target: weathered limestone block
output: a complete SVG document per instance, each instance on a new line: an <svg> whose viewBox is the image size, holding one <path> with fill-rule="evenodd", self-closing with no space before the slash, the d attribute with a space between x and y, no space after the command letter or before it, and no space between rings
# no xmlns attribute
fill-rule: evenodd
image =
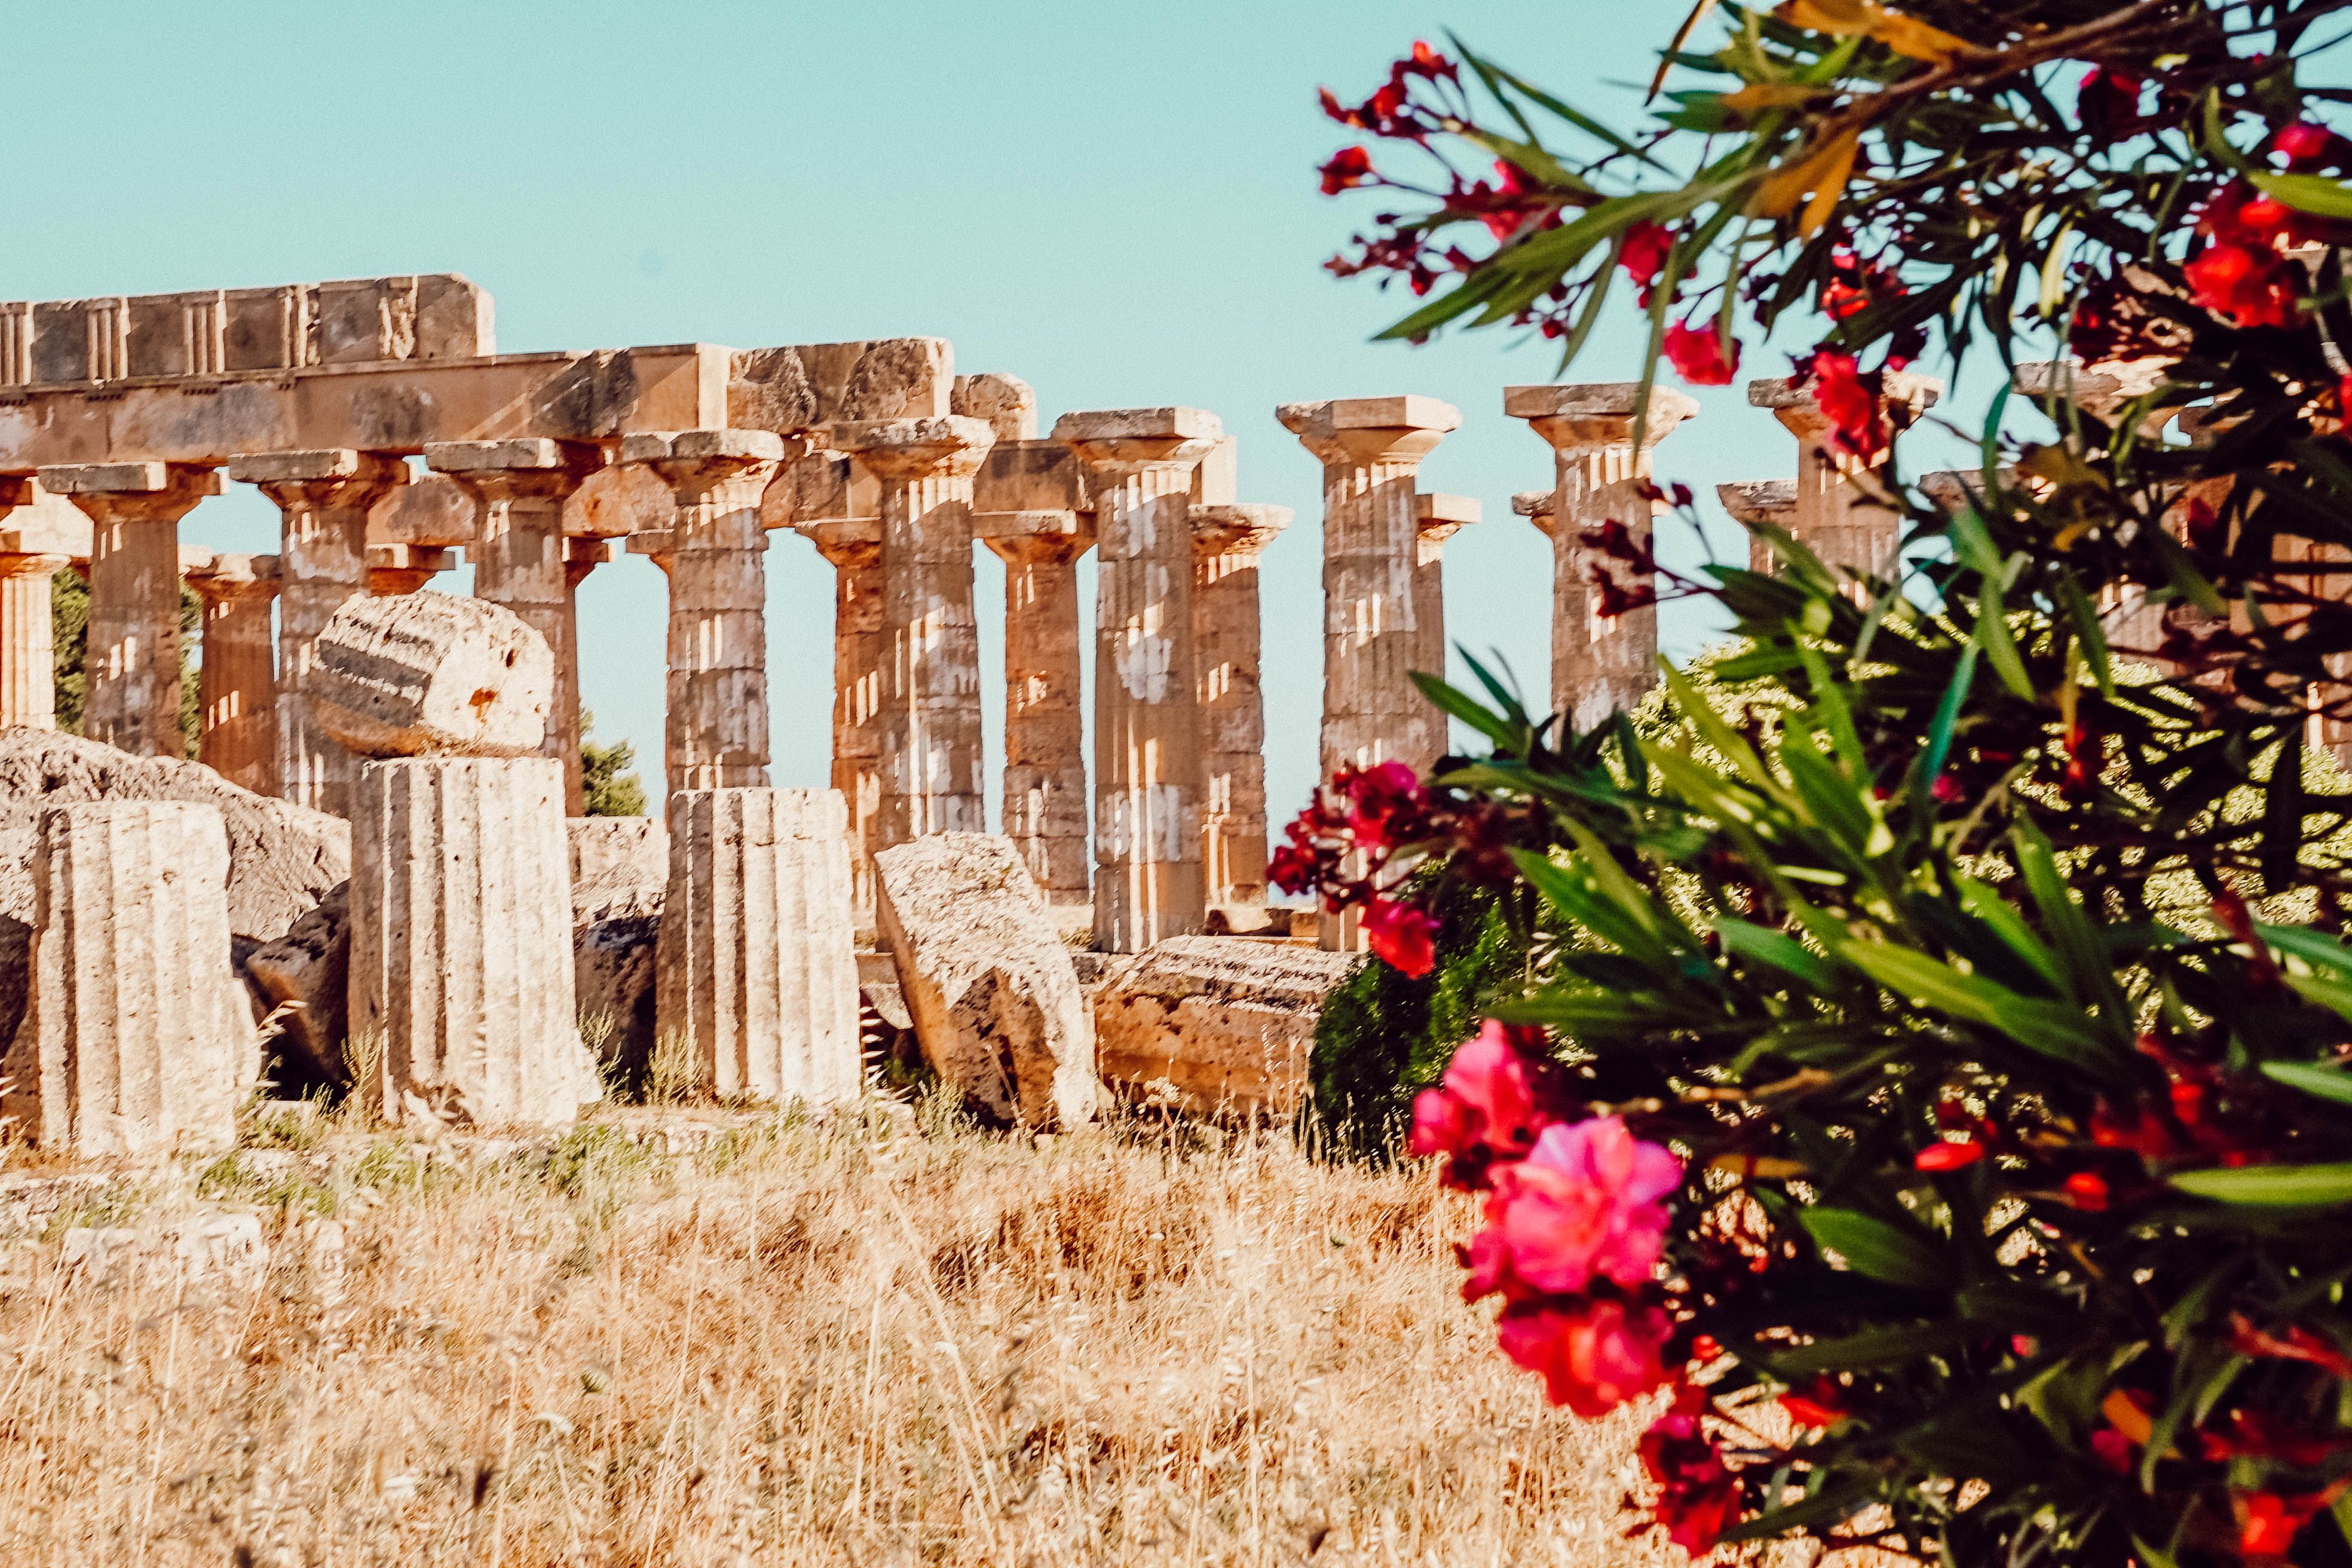
<svg viewBox="0 0 2352 1568"><path fill-rule="evenodd" d="M540 751L554 694L553 657L546 641L511 613L481 598L431 593L396 597L354 599L345 604L319 633L304 691L315 721L334 742L360 756L439 754L515 756Z"/></svg>
<svg viewBox="0 0 2352 1568"><path fill-rule="evenodd" d="M318 906L299 919L285 934L253 950L245 960L244 970L275 1013L282 1008L278 1041L324 1083L343 1081L347 1016L349 939L347 882L326 893Z"/></svg>
<svg viewBox="0 0 2352 1568"><path fill-rule="evenodd" d="M1042 897L1010 840L974 833L927 837L885 850L877 857L881 936L895 963L919 1045L932 1068L994 1118L1035 1128L1076 1126L1093 1119L1097 1089L1095 1037L1069 952L1059 939Z"/></svg>
<svg viewBox="0 0 2352 1568"><path fill-rule="evenodd" d="M628 1077L641 1076L656 1040L656 966L657 937L669 864L668 836L658 817L592 817L567 822L572 852L573 956L576 998L584 1037L607 1068L620 1068Z"/></svg>
<svg viewBox="0 0 2352 1568"><path fill-rule="evenodd" d="M834 790L723 789L678 792L670 801L670 867L660 923L656 965L656 1036L683 1041L700 1081L721 1095L828 1104L855 1100L860 1086L858 996L845 805Z"/></svg>
<svg viewBox="0 0 2352 1568"><path fill-rule="evenodd" d="M1038 435L1037 400L1032 385L1017 377L994 373L954 376L950 393L950 414L982 419L989 423L997 441L1034 440Z"/></svg>
<svg viewBox="0 0 2352 1568"><path fill-rule="evenodd" d="M10 1108L47 1147L89 1155L149 1154L234 1144L236 1109L252 1047L250 1015L231 968L227 836L217 810L188 803L121 802L56 806L42 816L27 1005L9 1065L16 1085Z"/></svg>
<svg viewBox="0 0 2352 1568"><path fill-rule="evenodd" d="M362 767L354 813L349 1028L381 1039L379 1078L353 1091L379 1098L388 1113L408 1121L430 1116L479 1125L564 1125L599 1094L596 1074L579 1035L574 990L562 770L554 758L448 758L373 761Z"/></svg>
<svg viewBox="0 0 2352 1568"><path fill-rule="evenodd" d="M1147 1094L1164 1082L1194 1109L1289 1110L1306 1096L1316 1019L1327 994L1357 962L1349 955L1274 941L1201 936L1173 938L1120 963L1094 1001L1098 1058L1104 1079L1126 1091Z"/></svg>

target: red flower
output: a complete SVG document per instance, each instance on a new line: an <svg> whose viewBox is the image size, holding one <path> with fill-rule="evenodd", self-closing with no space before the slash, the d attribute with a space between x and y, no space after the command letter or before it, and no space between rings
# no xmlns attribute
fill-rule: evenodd
<svg viewBox="0 0 2352 1568"><path fill-rule="evenodd" d="M2120 1432L2109 1426L2091 1433L2089 1444L2094 1458L2105 1468L2117 1475L2129 1475L2133 1463L2133 1443Z"/></svg>
<svg viewBox="0 0 2352 1568"><path fill-rule="evenodd" d="M1652 1510L1657 1523L1666 1528L1671 1541L1695 1558L1705 1554L1740 1516L1741 1490L1738 1477L1726 1464L1720 1449L1704 1434L1700 1420L1706 1396L1686 1384L1679 1389L1674 1405L1645 1430L1636 1447L1645 1470L1661 1489Z"/></svg>
<svg viewBox="0 0 2352 1568"><path fill-rule="evenodd" d="M1405 902L1376 896L1366 906L1361 921L1370 950L1378 957L1410 978L1425 976L1434 965L1435 922L1424 912Z"/></svg>
<svg viewBox="0 0 2352 1568"><path fill-rule="evenodd" d="M2063 1185L2070 1202L2074 1207L2084 1212L2096 1213L2105 1211L2109 1205L2110 1194L2108 1184L2103 1177L2093 1172L2077 1172L2068 1177Z"/></svg>
<svg viewBox="0 0 2352 1568"><path fill-rule="evenodd" d="M2129 133L2143 118L2139 108L2146 79L2134 72L2108 66L2094 66L2078 82L2077 114L2084 130L2104 139Z"/></svg>
<svg viewBox="0 0 2352 1568"><path fill-rule="evenodd" d="M1438 1087L1422 1091L1415 1099L1408 1149L1416 1156L1447 1155L1444 1178L1450 1184L1470 1188L1484 1187L1486 1163L1492 1159L1517 1160L1532 1150L1542 1129L1552 1120L1543 1063L1500 1023L1488 1019L1475 1035L1457 1047Z"/></svg>
<svg viewBox="0 0 2352 1568"><path fill-rule="evenodd" d="M1730 384L1738 372L1742 347L1738 339L1731 339L1727 359L1724 351L1724 339L1713 329L1696 329L1683 323L1668 324L1664 336L1664 353L1680 376L1689 384L1707 386Z"/></svg>
<svg viewBox="0 0 2352 1568"><path fill-rule="evenodd" d="M1369 849L1390 849L1418 837L1425 824L1423 818L1424 797L1418 775L1405 763L1392 760L1361 771L1344 770L1333 780L1334 786L1349 799L1352 807L1347 825L1358 847Z"/></svg>
<svg viewBox="0 0 2352 1568"><path fill-rule="evenodd" d="M2271 1492L2236 1493L2232 1500L2238 1515L2242 1554L2247 1558L2284 1558L2289 1552L2294 1538L2318 1510L2323 1500L2320 1497L2283 1498Z"/></svg>
<svg viewBox="0 0 2352 1568"><path fill-rule="evenodd" d="M2273 151L2282 156L2291 169L2306 170L2342 161L2342 140L2326 128L2308 121L2299 121L2282 129L2273 140Z"/></svg>
<svg viewBox="0 0 2352 1568"><path fill-rule="evenodd" d="M1655 1308L1631 1307L1614 1300L1601 1300L1570 1310L1549 1305L1506 1311L1497 1325L1498 1347L1516 1363L1544 1377L1548 1400L1588 1419L1604 1415L1628 1401L1644 1396L1668 1382L1659 1352L1672 1328L1667 1313Z"/></svg>
<svg viewBox="0 0 2352 1568"><path fill-rule="evenodd" d="M1339 150L1319 169L1322 194L1327 196L1334 195L1346 189L1370 183L1375 178L1370 153L1366 148L1351 145Z"/></svg>
<svg viewBox="0 0 2352 1568"><path fill-rule="evenodd" d="M2253 1358L2301 1361L2322 1368L2339 1380L2352 1381L2352 1360L2330 1342L2301 1325L2291 1326L2284 1339L2257 1329L2243 1314L2231 1314L2231 1346L2236 1352Z"/></svg>
<svg viewBox="0 0 2352 1568"><path fill-rule="evenodd" d="M2273 254L2234 243L2216 242L2183 269L2195 303L2243 327L2291 326L2297 315L2296 290L2284 263Z"/></svg>
<svg viewBox="0 0 2352 1568"><path fill-rule="evenodd" d="M1631 1289L1649 1281L1660 1257L1668 1215L1661 1200L1681 1184L1682 1164L1665 1147L1635 1139L1618 1117L1548 1125L1525 1160L1496 1170L1486 1215L1494 1244L1481 1256L1489 1289L1500 1286L1503 1265L1512 1277L1542 1292L1582 1292L1599 1276Z"/></svg>
<svg viewBox="0 0 2352 1568"><path fill-rule="evenodd" d="M1972 1139L1956 1141L1941 1141L1928 1145L1915 1155L1915 1168L1922 1172L1940 1173L1960 1170L1981 1160L1989 1151L1984 1144Z"/></svg>
<svg viewBox="0 0 2352 1568"><path fill-rule="evenodd" d="M1645 219L1630 226L1625 232L1619 261L1628 275L1642 287L1641 301L1645 307L1669 258L1675 237L1671 227Z"/></svg>
<svg viewBox="0 0 2352 1568"><path fill-rule="evenodd" d="M1812 355L1802 377L1811 383L1816 406L1832 426L1831 445L1868 463L1875 462L1888 448L1892 437L1876 390L1863 382L1855 358L1850 353L1823 348Z"/></svg>
<svg viewBox="0 0 2352 1568"><path fill-rule="evenodd" d="M1778 1404L1801 1426L1822 1428L1833 1426L1846 1418L1847 1412L1837 1402L1838 1386L1826 1376L1817 1380L1810 1394L1801 1394L1792 1391L1779 1395Z"/></svg>

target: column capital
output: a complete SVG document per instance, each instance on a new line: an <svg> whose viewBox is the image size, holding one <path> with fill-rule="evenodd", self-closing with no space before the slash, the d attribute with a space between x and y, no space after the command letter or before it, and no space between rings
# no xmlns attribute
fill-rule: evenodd
<svg viewBox="0 0 2352 1568"><path fill-rule="evenodd" d="M772 431L734 428L709 428L646 433L625 437L618 455L621 462L645 465L680 495L698 493L737 479L754 478L766 481L781 465L808 453L824 439L819 434L786 437Z"/></svg>
<svg viewBox="0 0 2352 1568"><path fill-rule="evenodd" d="M1555 535L1557 517L1557 491L1552 489L1514 492L1511 504L1514 513L1526 518L1549 538Z"/></svg>
<svg viewBox="0 0 2352 1568"><path fill-rule="evenodd" d="M1482 521L1483 508L1478 499L1441 492L1423 492L1415 496L1418 535L1423 544L1441 543L1463 527Z"/></svg>
<svg viewBox="0 0 2352 1568"><path fill-rule="evenodd" d="M29 553L0 552L0 578L10 578L26 574L51 575L72 563L72 557L60 553L33 552Z"/></svg>
<svg viewBox="0 0 2352 1568"><path fill-rule="evenodd" d="M806 525L797 530L815 546L820 556L837 569L856 569L879 563L881 542L879 519L847 519Z"/></svg>
<svg viewBox="0 0 2352 1568"><path fill-rule="evenodd" d="M344 447L278 451L233 457L226 467L229 479L254 485L282 508L304 504L322 507L371 506L410 479L409 466L400 456Z"/></svg>
<svg viewBox="0 0 2352 1568"><path fill-rule="evenodd" d="M219 471L213 466L159 461L136 461L45 468L39 470L39 482L45 489L68 496L87 512L97 507L128 519L174 522L203 499L222 493Z"/></svg>
<svg viewBox="0 0 2352 1568"><path fill-rule="evenodd" d="M1099 472L1117 474L1164 468L1186 468L1197 463L1213 450L1224 433L1216 415L1194 407L1165 407L1072 412L1057 418L1052 438L1071 447L1084 464Z"/></svg>
<svg viewBox="0 0 2352 1568"><path fill-rule="evenodd" d="M973 537L1008 563L1047 564L1066 563L1080 558L1095 542L1094 518L1089 514L1074 510L1048 510L973 513Z"/></svg>
<svg viewBox="0 0 2352 1568"><path fill-rule="evenodd" d="M447 476L481 500L492 502L532 499L559 500L570 495L591 474L606 465L608 456L594 444L539 437L499 440L426 444L423 453L430 468Z"/></svg>
<svg viewBox="0 0 2352 1568"><path fill-rule="evenodd" d="M1348 398L1280 405L1276 411L1276 419L1328 466L1387 461L1419 462L1462 423L1459 409L1437 399L1413 394L1370 398Z"/></svg>
<svg viewBox="0 0 2352 1568"><path fill-rule="evenodd" d="M960 415L897 420L841 422L831 426L833 445L855 458L878 478L906 481L938 477L966 479L975 476L997 437L987 420Z"/></svg>
<svg viewBox="0 0 2352 1568"><path fill-rule="evenodd" d="M1801 439L1815 442L1830 432L1830 423L1818 407L1808 377L1782 377L1754 380L1747 386L1749 405L1772 411L1783 426ZM1879 401L1883 410L1904 406L1915 416L1936 403L1944 389L1941 380L1904 371L1882 371Z"/></svg>
<svg viewBox="0 0 2352 1568"><path fill-rule="evenodd" d="M612 544L607 540L582 537L567 537L564 542L564 565L567 586L575 590L595 566L613 560Z"/></svg>
<svg viewBox="0 0 2352 1568"><path fill-rule="evenodd" d="M420 591L430 577L457 566L457 552L451 548L406 544L368 545L366 552L367 584L370 594L378 596L402 596Z"/></svg>
<svg viewBox="0 0 2352 1568"><path fill-rule="evenodd" d="M1794 516L1798 496L1798 485L1794 479L1725 482L1717 486L1717 498L1729 516L1744 524L1765 524L1784 528Z"/></svg>
<svg viewBox="0 0 2352 1568"><path fill-rule="evenodd" d="M275 554L215 553L201 563L186 562L184 552L183 579L193 591L208 603L223 603L248 597L275 598L280 588L279 558Z"/></svg>
<svg viewBox="0 0 2352 1568"><path fill-rule="evenodd" d="M1654 447L1682 422L1699 415L1699 404L1689 395L1673 388L1653 386L1645 405L1640 399L1640 383L1517 384L1505 388L1504 410L1507 416L1524 419L1560 454L1630 445L1637 422L1643 426L1644 449Z"/></svg>
<svg viewBox="0 0 2352 1568"><path fill-rule="evenodd" d="M1189 514L1195 556L1257 556L1295 518L1292 508L1265 504L1193 505Z"/></svg>

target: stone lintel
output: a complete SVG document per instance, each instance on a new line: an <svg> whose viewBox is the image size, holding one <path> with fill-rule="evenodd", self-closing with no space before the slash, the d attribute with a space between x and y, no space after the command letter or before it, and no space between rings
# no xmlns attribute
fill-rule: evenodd
<svg viewBox="0 0 2352 1568"><path fill-rule="evenodd" d="M1075 538L1092 535L1092 515L1074 510L1028 510L1013 511L972 512L973 533L976 540L1043 536ZM875 539L879 540L879 519L875 521Z"/></svg>
<svg viewBox="0 0 2352 1568"><path fill-rule="evenodd" d="M222 493L218 471L162 461L131 461L45 467L38 471L42 488L59 494L156 493L174 490L183 495L209 496Z"/></svg>
<svg viewBox="0 0 2352 1568"><path fill-rule="evenodd" d="M674 555L674 533L672 530L645 531L629 536L625 542L625 550L628 554L655 558Z"/></svg>
<svg viewBox="0 0 2352 1568"><path fill-rule="evenodd" d="M488 440L435 443L425 446L423 454L429 468L454 475L514 470L559 470L602 467L603 455L578 444L547 437L529 437Z"/></svg>
<svg viewBox="0 0 2352 1568"><path fill-rule="evenodd" d="M1194 505L1189 513L1195 551L1199 554L1257 553L1294 521L1294 509L1276 504L1234 504Z"/></svg>
<svg viewBox="0 0 2352 1568"><path fill-rule="evenodd" d="M2164 384L2173 360L2146 359L2137 361L2104 363L2095 366L2077 362L2039 362L2017 365L2011 384L2016 392L2036 397L2062 395L2080 404L2128 400L2141 396Z"/></svg>
<svg viewBox="0 0 2352 1568"><path fill-rule="evenodd" d="M1748 395L1751 405L1774 411L1813 407L1813 393L1807 379L1795 377L1763 378L1748 382ZM1945 388L1940 379L1904 371L1889 370L1881 373L1884 400L1889 405L1908 404L1915 411L1923 411L1936 403Z"/></svg>
<svg viewBox="0 0 2352 1568"><path fill-rule="evenodd" d="M1100 443L1128 441L1214 442L1223 436L1223 425L1215 414L1192 407L1170 406L1069 412L1059 416L1053 429L1054 440L1073 443Z"/></svg>
<svg viewBox="0 0 2352 1568"><path fill-rule="evenodd" d="M1783 524L1793 516L1797 501L1797 480L1790 479L1726 482L1716 487L1718 499L1733 520L1745 523Z"/></svg>
<svg viewBox="0 0 2352 1568"><path fill-rule="evenodd" d="M612 543L606 539L583 536L567 536L564 542L565 560L567 566L583 568L608 563L614 558Z"/></svg>
<svg viewBox="0 0 2352 1568"><path fill-rule="evenodd" d="M1347 398L1279 405L1275 416L1286 428L1305 438L1328 437L1345 430L1428 431L1441 436L1460 427L1459 409L1436 399L1414 394L1385 397Z"/></svg>
<svg viewBox="0 0 2352 1568"><path fill-rule="evenodd" d="M986 455L975 481L975 511L999 512L1042 510L1091 511L1095 505L1083 462L1065 440L997 441Z"/></svg>
<svg viewBox="0 0 2352 1568"><path fill-rule="evenodd" d="M623 438L619 459L625 463L723 461L745 468L763 462L781 462L787 454L784 437L772 431L730 427L641 433Z"/></svg>
<svg viewBox="0 0 2352 1568"><path fill-rule="evenodd" d="M371 542L366 551L367 567L372 571L419 572L436 574L455 569L458 563L457 552L452 548L400 543L379 544Z"/></svg>
<svg viewBox="0 0 2352 1568"><path fill-rule="evenodd" d="M1415 496L1416 514L1422 532L1427 533L1440 528L1447 530L1480 521L1484 514L1479 499L1442 492L1422 492Z"/></svg>

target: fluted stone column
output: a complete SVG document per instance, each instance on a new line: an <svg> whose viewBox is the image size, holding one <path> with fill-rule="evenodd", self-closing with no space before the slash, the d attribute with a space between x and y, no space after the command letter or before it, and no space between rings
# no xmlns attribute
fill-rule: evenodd
<svg viewBox="0 0 2352 1568"><path fill-rule="evenodd" d="M1219 420L1204 410L1175 407L1071 413L1056 421L1054 437L1070 444L1088 471L1097 518L1094 927L1097 947L1107 952L1139 952L1170 936L1196 933L1206 921L1206 885L1200 860L1204 778L1193 619L1190 506L1194 468L1223 435Z"/></svg>
<svg viewBox="0 0 2352 1568"><path fill-rule="evenodd" d="M625 437L621 458L646 464L671 489L677 504L668 545L669 602L665 746L668 792L766 786L770 756L764 563L767 537L760 514L761 497L788 453L786 440L772 432L718 428Z"/></svg>
<svg viewBox="0 0 2352 1568"><path fill-rule="evenodd" d="M1088 811L1081 707L1084 639L1079 616L1077 562L1094 543L1091 518L1073 510L1024 513L1018 530L992 531L984 542L1005 563L1003 835L1012 840L1050 907L1078 910L1089 902Z"/></svg>
<svg viewBox="0 0 2352 1568"><path fill-rule="evenodd" d="M831 726L831 785L846 802L851 845L853 897L861 933L870 935L875 930L876 910L873 856L881 848L882 713L890 646L883 616L884 582L878 525L868 520L850 520L805 527L801 530L835 571L834 699Z"/></svg>
<svg viewBox="0 0 2352 1568"><path fill-rule="evenodd" d="M45 489L68 495L93 524L84 735L132 753L177 758L186 754L179 717L181 679L179 521L201 499L220 493L220 478L212 468L176 463L132 462L46 468L39 472Z"/></svg>
<svg viewBox="0 0 2352 1568"><path fill-rule="evenodd" d="M9 1110L36 1130L42 1145L88 1156L136 1155L234 1145L235 1115L253 1044L251 1020L235 972L228 910L228 841L219 809L192 803L113 801L54 806L42 813L34 876L35 910L25 1016L7 1070L14 1081Z"/></svg>
<svg viewBox="0 0 2352 1568"><path fill-rule="evenodd" d="M973 589L971 504L975 477L995 437L984 419L953 416L835 425L833 444L854 458L880 482L883 616L889 648L880 717L881 788L877 848L939 832L984 832L984 728L979 697L979 653Z"/></svg>
<svg viewBox="0 0 2352 1568"><path fill-rule="evenodd" d="M1426 660L1414 590L1419 560L1418 468L1460 420L1458 410L1433 398L1408 395L1283 405L1276 415L1324 465L1324 703L1319 774L1327 779L1343 766L1365 767L1394 759L1423 771L1438 755L1438 716L1408 679Z"/></svg>
<svg viewBox="0 0 2352 1568"><path fill-rule="evenodd" d="M1421 654L1412 669L1443 679L1446 672L1448 654L1443 561L1444 543L1463 527L1481 521L1484 510L1477 499L1450 494L1423 492L1416 496L1417 540L1416 565L1413 582L1416 626L1421 640ZM1441 713L1431 720L1436 727L1433 754L1442 754L1449 748L1444 719Z"/></svg>
<svg viewBox="0 0 2352 1568"><path fill-rule="evenodd" d="M1796 499L1790 531L1828 566L1866 577L1888 569L1900 541L1900 518L1895 512L1867 501L1853 481L1866 466L1827 445L1831 426L1816 405L1812 389L1800 378L1773 378L1748 384L1749 404L1770 410L1799 440ZM1906 421L1932 405L1943 389L1939 381L1902 372L1885 371L1880 405L1898 431Z"/></svg>
<svg viewBox="0 0 2352 1568"><path fill-rule="evenodd" d="M373 596L403 596L421 591L434 575L455 569L457 563L456 552L450 548L397 544L370 546L366 553L366 590Z"/></svg>
<svg viewBox="0 0 2352 1568"><path fill-rule="evenodd" d="M269 452L231 459L228 477L257 487L281 511L278 689L283 707L277 721L275 773L287 800L345 816L360 762L324 734L311 719L303 689L315 638L339 607L368 593L367 533L370 510L409 479L407 464L396 456L342 448Z"/></svg>
<svg viewBox="0 0 2352 1568"><path fill-rule="evenodd" d="M199 760L233 783L261 795L278 795L280 755L271 606L280 593L279 557L223 553L184 576L203 605Z"/></svg>
<svg viewBox="0 0 2352 1568"><path fill-rule="evenodd" d="M427 757L365 762L357 785L352 816L349 1026L352 1035L381 1041L380 1079L353 1091L379 1096L394 1118L434 1113L478 1125L563 1125L597 1094L594 1073L577 1029L563 773L555 759Z"/></svg>
<svg viewBox="0 0 2352 1568"><path fill-rule="evenodd" d="M475 500L474 541L466 548L475 568L474 595L509 609L545 638L555 657L557 685L542 753L562 763L567 815L579 816L582 809L578 669L562 523L563 504L587 477L604 464L604 455L592 445L541 438L432 444L424 450L428 465L450 477Z"/></svg>
<svg viewBox="0 0 2352 1568"><path fill-rule="evenodd" d="M578 591L594 567L611 561L614 548L607 540L577 536L565 539L564 589L564 653L569 668L558 668L558 689L578 693L582 690L580 670L580 637L577 602ZM579 798L571 803L570 816L585 816L584 782ZM580 763L584 775L584 757ZM581 756L575 746L573 755Z"/></svg>
<svg viewBox="0 0 2352 1568"><path fill-rule="evenodd" d="M0 727L21 726L55 730L53 580L56 573L70 564L68 556L53 553L0 554Z"/></svg>
<svg viewBox="0 0 2352 1568"><path fill-rule="evenodd" d="M1267 505L1195 505L1190 510L1193 532L1195 650L1204 733L1204 796L1202 850L1207 901L1213 909L1257 910L1265 902L1268 837L1264 758L1265 736L1261 677L1260 562L1264 550L1292 520L1292 509Z"/></svg>
<svg viewBox="0 0 2352 1568"><path fill-rule="evenodd" d="M1654 604L1612 616L1601 615L1601 594L1591 574L1598 568L1625 589L1654 589L1655 584L1587 545L1583 535L1612 521L1622 523L1639 546L1650 543L1654 506L1639 492L1651 478L1651 450L1683 421L1698 414L1696 401L1672 388L1652 388L1645 422L1639 420L1638 383L1509 386L1505 395L1505 414L1527 420L1555 453L1554 543L1551 703L1580 731L1594 729L1613 711L1632 710L1656 681L1657 625ZM1641 447L1634 447L1635 424L1643 423Z"/></svg>
<svg viewBox="0 0 2352 1568"><path fill-rule="evenodd" d="M858 993L846 810L835 791L733 788L679 792L669 803L669 872L656 950L656 1037L684 1043L700 1083L720 1095L833 1105L856 1099L862 1084Z"/></svg>

